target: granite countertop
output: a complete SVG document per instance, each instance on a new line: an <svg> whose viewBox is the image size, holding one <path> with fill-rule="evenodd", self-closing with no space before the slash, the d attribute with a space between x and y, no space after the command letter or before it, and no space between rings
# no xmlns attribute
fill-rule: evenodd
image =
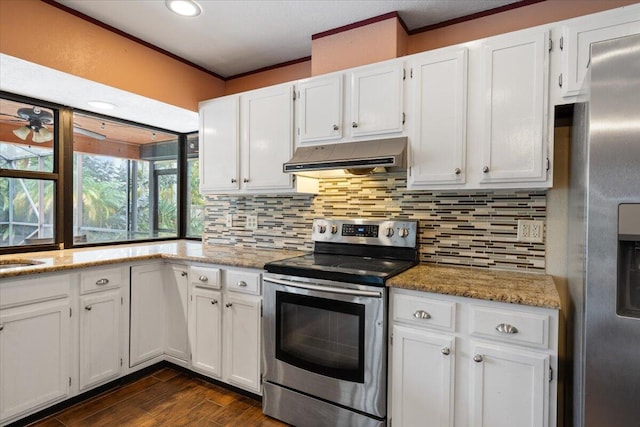
<svg viewBox="0 0 640 427"><path fill-rule="evenodd" d="M387 281L387 286L397 288L495 301L548 308L557 309L561 308L559 295L553 279L549 274L523 273L462 267L446 267L423 264L412 268L394 277Z"/></svg>
<svg viewBox="0 0 640 427"><path fill-rule="evenodd" d="M212 245L204 246L200 241L178 241L129 244L86 248L77 248L64 250L4 255L0 256L0 266L9 262L19 260L37 260L38 264L24 267L0 268L0 279L10 277L40 273L61 271L71 269L154 259L169 259L216 264L229 266L262 269L267 262L288 258L304 254L305 252L289 250L263 249L255 249L226 245Z"/></svg>

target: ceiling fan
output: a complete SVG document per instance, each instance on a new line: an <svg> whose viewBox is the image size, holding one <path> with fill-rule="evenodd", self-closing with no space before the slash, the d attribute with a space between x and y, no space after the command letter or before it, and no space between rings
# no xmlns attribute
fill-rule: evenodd
<svg viewBox="0 0 640 427"><path fill-rule="evenodd" d="M14 130L13 133L22 140L26 140L30 132L33 132L32 141L36 143L43 143L52 140L54 135L45 125L49 125L53 124L53 115L48 111L43 110L37 106L30 108L22 108L18 109L15 116L6 114L2 115L13 117L25 121L29 123ZM99 140L104 140L107 136L75 125L73 127L74 132Z"/></svg>

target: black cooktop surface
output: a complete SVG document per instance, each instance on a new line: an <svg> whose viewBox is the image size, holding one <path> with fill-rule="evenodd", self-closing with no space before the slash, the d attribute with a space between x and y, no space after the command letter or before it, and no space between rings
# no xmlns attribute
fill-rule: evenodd
<svg viewBox="0 0 640 427"><path fill-rule="evenodd" d="M415 265L416 261L376 258L360 256L314 253L268 263L264 266L266 271L272 273L345 282L350 283L383 286L387 279Z"/></svg>

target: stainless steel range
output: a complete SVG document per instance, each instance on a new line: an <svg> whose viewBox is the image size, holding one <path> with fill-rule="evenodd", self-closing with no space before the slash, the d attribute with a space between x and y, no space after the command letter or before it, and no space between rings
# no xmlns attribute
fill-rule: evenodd
<svg viewBox="0 0 640 427"><path fill-rule="evenodd" d="M387 291L384 285L387 279L415 265L417 261L417 221L388 221L315 219L312 227L313 253L266 264L264 278L263 359L264 374L263 409L265 414L297 426L385 426L386 422Z"/></svg>

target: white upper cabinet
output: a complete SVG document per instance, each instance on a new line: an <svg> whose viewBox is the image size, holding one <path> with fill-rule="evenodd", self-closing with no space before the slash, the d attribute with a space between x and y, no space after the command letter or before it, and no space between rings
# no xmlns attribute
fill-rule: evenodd
<svg viewBox="0 0 640 427"><path fill-rule="evenodd" d="M293 175L284 173L281 166L292 157L293 151L293 84L284 84L241 94L241 151L242 161L241 176L243 189L252 190L289 190L293 188Z"/></svg>
<svg viewBox="0 0 640 427"><path fill-rule="evenodd" d="M548 32L543 30L524 30L488 39L482 43L480 54L483 74L480 84L480 105L481 129L477 129L482 137L479 169L480 182L498 188L497 183L526 183L521 186L532 186L545 187L544 183L547 179L547 145L546 136L549 57L548 47L549 39Z"/></svg>
<svg viewBox="0 0 640 427"><path fill-rule="evenodd" d="M283 172L282 165L291 158L293 151L293 124L294 114L293 103L294 89L293 84L284 84L203 102L200 105L200 166L201 192L207 194L224 194L233 193L256 194L269 194L290 193L298 190L312 192L317 191L314 187L297 188L294 175Z"/></svg>
<svg viewBox="0 0 640 427"><path fill-rule="evenodd" d="M380 64L356 69L350 73L351 87L352 91L351 98L351 120L349 124L351 128L351 133L353 137L402 132L403 128L403 63L399 61L389 61Z"/></svg>
<svg viewBox="0 0 640 427"><path fill-rule="evenodd" d="M342 138L343 132L342 116L343 112L343 82L344 78L342 74L334 74L326 76L298 81L297 118L297 135L299 144L303 145L308 142L323 141L328 142Z"/></svg>
<svg viewBox="0 0 640 427"><path fill-rule="evenodd" d="M563 96L572 96L580 93L590 60L590 47L592 43L625 36L640 33L640 5L636 4L617 9L567 21L562 32L562 37L559 43L562 54L562 73L558 78L557 84L561 87Z"/></svg>
<svg viewBox="0 0 640 427"><path fill-rule="evenodd" d="M239 123L239 96L232 96L205 102L200 104L200 142L199 146L200 188L201 193L214 193L218 191L225 192L239 190L239 158L240 154Z"/></svg>
<svg viewBox="0 0 640 427"><path fill-rule="evenodd" d="M466 125L467 111L467 61L468 53L466 48L456 48L439 50L415 56L409 61L410 76L411 112L413 119L410 128L410 167L408 177L408 189L434 188L443 185L465 184Z"/></svg>

